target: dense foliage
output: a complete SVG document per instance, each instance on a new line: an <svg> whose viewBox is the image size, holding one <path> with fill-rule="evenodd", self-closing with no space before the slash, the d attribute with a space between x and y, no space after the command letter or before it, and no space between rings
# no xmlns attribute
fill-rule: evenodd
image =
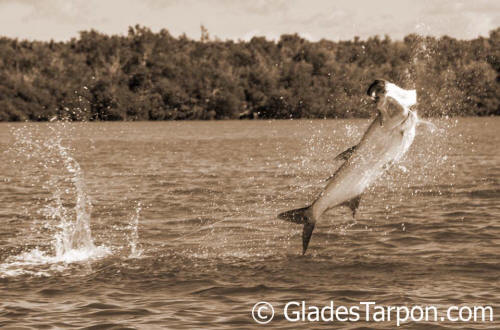
<svg viewBox="0 0 500 330"><path fill-rule="evenodd" d="M0 121L47 120L54 118L68 118L74 120L151 120L218 119L246 117L273 118L312 118L367 117L374 111L364 92L374 78L386 78L406 88L418 88L420 114L426 116L461 115L500 115L500 28L490 32L489 38L479 38L472 40L458 40L448 37L439 38L410 35L399 41L376 37L363 41L356 38L351 41L334 42L326 40L311 42L294 35L282 35L279 41L269 41L262 37L255 37L248 42L212 40L203 28L201 40L195 41L183 36L174 39L165 29L156 34L143 27L130 28L127 36L110 36L93 31L81 32L79 38L66 42L22 41L0 37Z"/></svg>

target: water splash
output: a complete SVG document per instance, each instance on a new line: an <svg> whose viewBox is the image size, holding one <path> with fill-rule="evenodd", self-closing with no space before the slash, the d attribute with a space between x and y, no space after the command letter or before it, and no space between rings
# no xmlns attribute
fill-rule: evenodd
<svg viewBox="0 0 500 330"><path fill-rule="evenodd" d="M128 240L130 251L129 258L137 258L141 256L143 250L138 247L138 243L139 239L138 230L140 215L142 209L142 205L139 201L135 208L135 212L131 218L127 228L129 231L129 235Z"/></svg>
<svg viewBox="0 0 500 330"><path fill-rule="evenodd" d="M55 181L54 200L56 204L56 208L49 208L51 217L59 220L59 226L60 231L55 235L55 243L56 255L63 256L75 250L86 250L91 251L96 249L92 238L90 226L90 217L92 205L87 194L82 171L80 165L70 154L68 148L63 146L60 137L53 142L54 148L61 160L69 176L67 178L72 183L75 190L75 219L70 218L65 214L60 212L66 210L62 203L60 188ZM54 128L50 127L51 131L55 132Z"/></svg>
<svg viewBox="0 0 500 330"><path fill-rule="evenodd" d="M15 141L11 152L16 153L18 162L22 161L25 173L22 177L29 182L30 186L41 186L48 197L41 198L42 208L39 203L35 203L36 210L31 214L38 214L42 216L43 227L51 233L52 241L48 248L42 245L21 254L8 257L0 267L0 274L7 276L15 276L21 274L46 275L47 271L51 271L64 269L64 265L51 265L55 264L65 264L102 258L111 252L107 246L96 246L93 240L90 225L92 205L88 195L83 172L81 166L72 155L72 151L70 147L64 145L64 138L73 131L65 122L56 122L43 127L28 125L12 130ZM49 265L42 269L41 265Z"/></svg>

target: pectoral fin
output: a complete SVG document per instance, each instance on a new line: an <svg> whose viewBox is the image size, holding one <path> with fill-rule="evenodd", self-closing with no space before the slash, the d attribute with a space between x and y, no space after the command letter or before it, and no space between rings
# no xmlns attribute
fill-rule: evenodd
<svg viewBox="0 0 500 330"><path fill-rule="evenodd" d="M355 217L357 209L358 209L360 203L361 197L361 195L358 195L358 196L352 199L341 204L342 206L346 206L350 208L354 217Z"/></svg>
<svg viewBox="0 0 500 330"><path fill-rule="evenodd" d="M379 110L379 120L380 126L383 126L384 122L384 116L383 112Z"/></svg>
<svg viewBox="0 0 500 330"><path fill-rule="evenodd" d="M357 145L356 145L347 149L338 155L336 156L334 160L348 160L351 155L353 154L357 147Z"/></svg>

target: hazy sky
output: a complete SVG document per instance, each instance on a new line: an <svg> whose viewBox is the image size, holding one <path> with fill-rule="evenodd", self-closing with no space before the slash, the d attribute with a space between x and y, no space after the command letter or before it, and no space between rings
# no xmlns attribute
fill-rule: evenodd
<svg viewBox="0 0 500 330"><path fill-rule="evenodd" d="M211 35L224 39L249 39L255 35L275 38L284 33L298 33L312 41L324 38L333 40L351 39L356 35L364 38L377 34L382 36L387 34L394 39L400 39L409 33L439 36L446 34L457 38L468 39L487 35L490 30L500 26L500 0L423 0L275 0L271 1L261 0L109 0L0 0L0 35L24 39L55 40L67 40L78 35L78 31L93 29L110 34L126 34L128 26L138 24L149 27L155 32L165 27L174 36L184 33L195 39L200 38L200 24L204 25Z"/></svg>

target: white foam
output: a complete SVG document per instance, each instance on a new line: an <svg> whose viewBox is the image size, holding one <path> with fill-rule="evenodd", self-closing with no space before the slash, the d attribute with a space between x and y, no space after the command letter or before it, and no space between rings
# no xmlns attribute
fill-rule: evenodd
<svg viewBox="0 0 500 330"><path fill-rule="evenodd" d="M417 95L416 90L406 90L401 88L394 84L387 82L385 85L386 92L386 96L388 96L392 97L405 107L408 108L416 104L417 102Z"/></svg>
<svg viewBox="0 0 500 330"><path fill-rule="evenodd" d="M72 263L97 260L109 255L112 252L110 248L103 246L94 247L69 250L63 254L57 255L50 255L36 248L30 251L21 253L21 254L9 257L4 263L0 264L0 277L10 277L22 275L43 276L49 276L55 272L61 272L67 269L68 265Z"/></svg>

